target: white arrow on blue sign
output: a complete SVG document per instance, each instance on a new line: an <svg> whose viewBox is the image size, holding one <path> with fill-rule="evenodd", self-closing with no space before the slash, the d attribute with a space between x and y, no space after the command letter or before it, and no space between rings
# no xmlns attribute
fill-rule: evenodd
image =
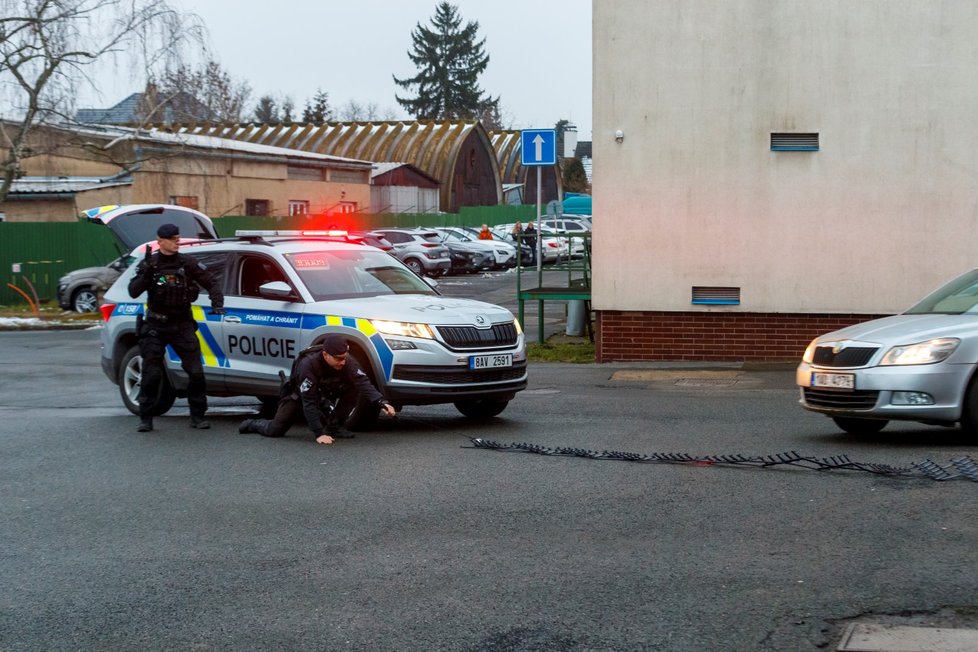
<svg viewBox="0 0 978 652"><path fill-rule="evenodd" d="M521 131L521 165L526 166L544 166L556 164L556 129L531 129Z"/></svg>

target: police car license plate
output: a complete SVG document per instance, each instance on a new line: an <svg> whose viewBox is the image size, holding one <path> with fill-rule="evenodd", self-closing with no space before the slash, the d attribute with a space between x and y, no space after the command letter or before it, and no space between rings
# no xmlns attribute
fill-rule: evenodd
<svg viewBox="0 0 978 652"><path fill-rule="evenodd" d="M469 362L469 369L475 369L512 367L512 354L498 354L496 355L489 355L471 356Z"/></svg>
<svg viewBox="0 0 978 652"><path fill-rule="evenodd" d="M855 378L853 374L830 373L818 372L812 372L811 385L813 387L854 390L855 382Z"/></svg>

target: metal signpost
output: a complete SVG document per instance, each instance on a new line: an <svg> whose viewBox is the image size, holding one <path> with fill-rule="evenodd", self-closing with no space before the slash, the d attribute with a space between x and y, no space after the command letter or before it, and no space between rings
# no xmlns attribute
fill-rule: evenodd
<svg viewBox="0 0 978 652"><path fill-rule="evenodd" d="M542 262L541 199L542 190L541 171L542 166L556 166L556 129L529 129L521 131L521 165L526 166L536 166L536 245L537 249L536 258L538 272L542 272Z"/></svg>

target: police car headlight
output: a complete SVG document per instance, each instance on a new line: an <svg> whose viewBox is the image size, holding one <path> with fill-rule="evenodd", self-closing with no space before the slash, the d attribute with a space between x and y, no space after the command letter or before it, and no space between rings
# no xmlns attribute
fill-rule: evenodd
<svg viewBox="0 0 978 652"><path fill-rule="evenodd" d="M952 354L961 342L958 338L939 338L923 342L894 347L889 350L880 362L881 366L930 364L942 361Z"/></svg>
<svg viewBox="0 0 978 652"><path fill-rule="evenodd" d="M434 339L433 332L428 324L376 320L372 320L371 323L379 332L385 335Z"/></svg>
<svg viewBox="0 0 978 652"><path fill-rule="evenodd" d="M523 334L523 330L520 323L518 319L514 319L514 325L516 329L517 333L518 336Z"/></svg>

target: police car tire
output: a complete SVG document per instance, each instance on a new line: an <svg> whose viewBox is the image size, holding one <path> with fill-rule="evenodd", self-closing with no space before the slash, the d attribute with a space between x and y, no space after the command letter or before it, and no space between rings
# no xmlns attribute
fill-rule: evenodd
<svg viewBox="0 0 978 652"><path fill-rule="evenodd" d="M833 417L833 420L838 427L849 434L856 435L871 435L879 432L888 424L888 420L869 419L838 417Z"/></svg>
<svg viewBox="0 0 978 652"><path fill-rule="evenodd" d="M120 366L119 387L120 395L126 408L135 415L139 415L139 406L137 400L138 391L136 387L141 376L142 361L138 346L133 346L124 355ZM164 373L157 398L151 414L157 416L164 414L172 407L176 397L175 393Z"/></svg>
<svg viewBox="0 0 978 652"><path fill-rule="evenodd" d="M455 406L464 416L475 419L486 419L494 417L501 413L507 407L509 400L476 399L478 400L460 401L454 403Z"/></svg>

